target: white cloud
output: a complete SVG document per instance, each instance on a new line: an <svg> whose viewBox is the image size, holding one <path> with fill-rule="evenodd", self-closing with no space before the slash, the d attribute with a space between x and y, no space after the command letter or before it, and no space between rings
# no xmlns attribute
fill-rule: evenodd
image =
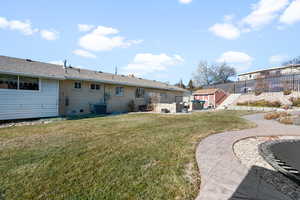
<svg viewBox="0 0 300 200"><path fill-rule="evenodd" d="M58 39L59 32L52 30L48 30L42 29L44 30L40 30L37 28L33 28L31 22L28 20L23 21L17 20L9 20L3 17L0 17L0 29L4 29L16 31L20 32L24 35L28 36L33 35L38 32L40 33L40 35L43 39L50 40L54 40Z"/></svg>
<svg viewBox="0 0 300 200"><path fill-rule="evenodd" d="M138 44L142 42L142 40L125 40L125 38L115 34L119 34L119 30L110 27L98 26L98 27L83 36L79 39L79 46L85 49L92 51L109 51L113 49L114 48L120 47L125 48L130 46L134 44ZM112 36L115 35L117 36Z"/></svg>
<svg viewBox="0 0 300 200"><path fill-rule="evenodd" d="M95 27L94 25L82 24L78 24L78 30L82 32L87 32L91 30Z"/></svg>
<svg viewBox="0 0 300 200"><path fill-rule="evenodd" d="M132 62L125 67L123 69L124 72L128 74L134 74L138 76L140 76L151 73L156 72L164 71L168 69L167 68L178 65L179 64L184 62L184 59L179 55L168 56L167 54L159 54L157 55L149 53L143 53L141 54L137 54Z"/></svg>
<svg viewBox="0 0 300 200"><path fill-rule="evenodd" d="M41 30L40 33L42 38L46 40L57 40L59 37L59 33L57 31L53 30Z"/></svg>
<svg viewBox="0 0 300 200"><path fill-rule="evenodd" d="M38 29L33 28L30 21L28 20L24 21L14 20L7 20L6 18L2 17L0 17L0 28L5 29L15 30L20 32L25 35L33 35L36 31L37 33Z"/></svg>
<svg viewBox="0 0 300 200"><path fill-rule="evenodd" d="M287 55L279 54L278 55L274 55L269 58L269 63L274 64L280 64L288 59L288 56Z"/></svg>
<svg viewBox="0 0 300 200"><path fill-rule="evenodd" d="M232 40L238 38L240 35L240 30L235 26L231 24L225 23L223 24L216 24L209 28L209 30L215 34L216 36L223 37L223 38Z"/></svg>
<svg viewBox="0 0 300 200"><path fill-rule="evenodd" d="M256 29L268 24L273 20L278 17L278 12L282 10L288 5L289 1L290 0L261 0L256 4L252 5L252 9L253 11L246 17L242 20L242 23L249 25L251 28Z"/></svg>
<svg viewBox="0 0 300 200"><path fill-rule="evenodd" d="M299 21L300 21L300 0L294 0L284 12L281 16L280 18L280 22L287 24L293 24Z"/></svg>
<svg viewBox="0 0 300 200"><path fill-rule="evenodd" d="M247 54L243 52L231 51L230 51L223 53L217 60L217 62L221 62L219 63L225 62L232 66L236 68L238 72L240 72L249 68L252 64L253 58Z"/></svg>
<svg viewBox="0 0 300 200"><path fill-rule="evenodd" d="M192 0L179 0L180 3L184 4L188 4L192 2Z"/></svg>
<svg viewBox="0 0 300 200"><path fill-rule="evenodd" d="M73 53L74 54L82 57L89 58L96 58L96 55L93 54L87 51L80 49L76 49L78 50L74 50Z"/></svg>
<svg viewBox="0 0 300 200"><path fill-rule="evenodd" d="M230 15L225 15L224 17L224 21L227 22L231 22L235 17L235 15L233 14L228 14Z"/></svg>

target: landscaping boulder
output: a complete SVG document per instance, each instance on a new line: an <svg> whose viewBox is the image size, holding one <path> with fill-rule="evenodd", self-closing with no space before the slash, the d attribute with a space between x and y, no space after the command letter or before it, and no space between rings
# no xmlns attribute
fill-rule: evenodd
<svg viewBox="0 0 300 200"><path fill-rule="evenodd" d="M300 116L299 116L295 118L294 119L294 123L293 121L294 125L300 125Z"/></svg>

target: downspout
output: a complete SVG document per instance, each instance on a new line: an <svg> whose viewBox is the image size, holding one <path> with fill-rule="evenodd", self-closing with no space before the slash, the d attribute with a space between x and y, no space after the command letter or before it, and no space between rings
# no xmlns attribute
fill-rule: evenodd
<svg viewBox="0 0 300 200"><path fill-rule="evenodd" d="M105 83L104 85L104 94L103 95L104 103L106 106L106 96L105 87Z"/></svg>

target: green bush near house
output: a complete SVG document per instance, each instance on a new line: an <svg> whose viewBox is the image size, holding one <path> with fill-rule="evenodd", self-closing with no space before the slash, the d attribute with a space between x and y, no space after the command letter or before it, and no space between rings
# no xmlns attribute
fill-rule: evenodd
<svg viewBox="0 0 300 200"><path fill-rule="evenodd" d="M244 106L259 107L274 107L278 108L282 106L282 104L278 101L274 101L272 102L264 100L260 100L258 101L254 101L238 102L237 105L240 106Z"/></svg>
<svg viewBox="0 0 300 200"><path fill-rule="evenodd" d="M186 115L133 114L105 117L60 121L48 124L29 126L4 128L0 129L0 199L12 200L47 199L63 200L138 199L148 200L153 199L168 200L172 199L189 200L195 199L199 190L200 178L195 158L195 151L197 143L207 136L219 132L248 128L253 126L239 116L248 112L221 111L223 112L197 113Z"/></svg>

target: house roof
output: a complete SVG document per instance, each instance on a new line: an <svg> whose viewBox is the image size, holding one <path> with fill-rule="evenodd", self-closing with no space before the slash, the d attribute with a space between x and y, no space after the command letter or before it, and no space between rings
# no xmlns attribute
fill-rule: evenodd
<svg viewBox="0 0 300 200"><path fill-rule="evenodd" d="M275 67L264 69L258 70L250 72L240 74L237 76L241 76L250 74L263 72L268 71L277 70L289 68L296 67L296 68L300 67L300 65L288 65L286 66Z"/></svg>
<svg viewBox="0 0 300 200"><path fill-rule="evenodd" d="M98 82L110 84L116 84L121 85L141 87L166 90L179 91L185 92L186 90L166 83L134 77L133 76L117 75L84 69L72 67L67 67L65 68L61 65L46 63L24 59L15 58L4 56L0 56L0 73L29 76L35 77L55 79L62 80L77 80Z"/></svg>
<svg viewBox="0 0 300 200"><path fill-rule="evenodd" d="M216 93L219 89L215 88L212 88L208 89L201 89L194 92L193 91L193 95L205 95L212 94Z"/></svg>

